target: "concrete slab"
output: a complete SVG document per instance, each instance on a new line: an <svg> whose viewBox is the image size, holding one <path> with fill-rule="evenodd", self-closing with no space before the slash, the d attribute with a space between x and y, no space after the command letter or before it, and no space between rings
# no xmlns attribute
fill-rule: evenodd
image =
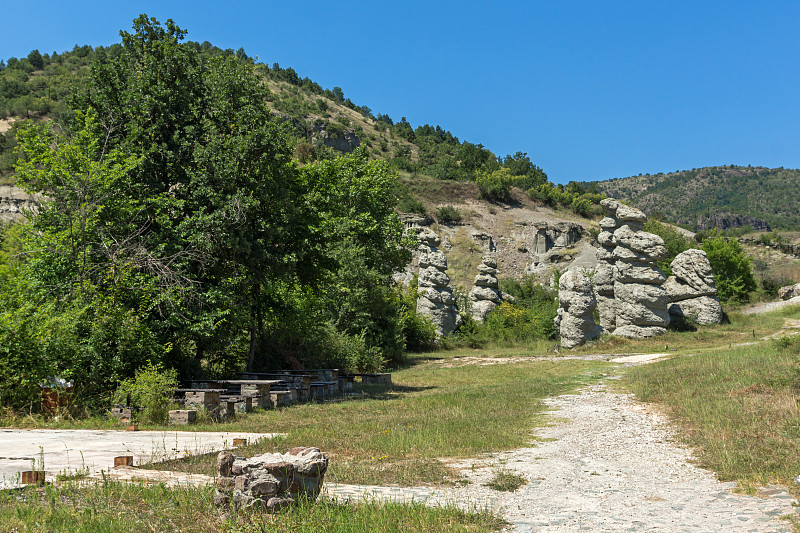
<svg viewBox="0 0 800 533"><path fill-rule="evenodd" d="M134 432L110 430L36 430L0 429L0 489L19 486L20 472L44 469L47 473L47 480L54 480L57 474L92 473L113 469L115 456L134 455L134 465L177 458L190 454L210 453L231 447L234 438L246 438L249 443L283 434L266 433L210 432L162 431L138 431Z"/></svg>

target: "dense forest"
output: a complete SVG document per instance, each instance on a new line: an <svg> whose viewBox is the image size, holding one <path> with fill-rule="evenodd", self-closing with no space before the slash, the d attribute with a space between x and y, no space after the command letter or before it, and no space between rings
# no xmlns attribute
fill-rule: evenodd
<svg viewBox="0 0 800 533"><path fill-rule="evenodd" d="M730 166L709 167L665 174L642 175L619 179L595 182L601 191L616 198L624 200L652 215L657 215L696 231L709 229L715 227L721 230L746 226L759 230L800 230L800 214L797 208L797 189L800 184L800 170L777 168Z"/></svg>

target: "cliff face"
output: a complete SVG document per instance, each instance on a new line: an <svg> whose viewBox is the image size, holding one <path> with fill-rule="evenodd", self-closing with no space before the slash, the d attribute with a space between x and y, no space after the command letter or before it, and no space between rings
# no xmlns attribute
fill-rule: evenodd
<svg viewBox="0 0 800 533"><path fill-rule="evenodd" d="M37 196L28 194L18 187L11 185L0 185L0 221L5 222L16 220L23 217L25 210L35 210L37 203Z"/></svg>

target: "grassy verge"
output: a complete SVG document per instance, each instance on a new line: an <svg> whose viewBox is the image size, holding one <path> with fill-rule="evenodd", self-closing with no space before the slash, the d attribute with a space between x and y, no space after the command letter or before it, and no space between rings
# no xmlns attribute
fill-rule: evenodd
<svg viewBox="0 0 800 533"><path fill-rule="evenodd" d="M794 487L792 479L800 473L800 411L798 407L798 364L800 360L800 337L793 341L770 341L751 346L710 349L691 357L680 357L654 364L632 368L626 374L625 383L641 400L662 403L682 428L686 442L698 450L700 465L716 471L720 479L738 481L746 488L771 483ZM764 322L780 319L792 313L797 314L797 309L762 317Z"/></svg>
<svg viewBox="0 0 800 533"><path fill-rule="evenodd" d="M482 532L497 531L504 525L503 521L486 511L465 512L454 508L429 508L419 504L406 505L389 503L385 504L362 502L355 504L339 504L323 500L273 515L243 512L223 518L212 504L213 488L169 488L153 486L110 483L97 487L63 486L0 492L0 521L3 531L28 532L52 531L67 532L136 532L147 531L200 532L215 531L236 533L255 532L444 532L467 531Z"/></svg>
<svg viewBox="0 0 800 533"><path fill-rule="evenodd" d="M421 364L393 374L394 386L382 391L376 390L361 399L300 405L257 413L235 423L236 428L245 431L286 432L287 437L250 445L238 452L245 456L274 451L283 451L292 446L318 446L332 458L327 480L347 483L412 485L422 483L456 482L459 476L435 458L450 457L474 457L486 452L513 449L532 441L531 428L544 423L542 399L571 390L579 385L598 378L606 364L580 361L547 361L543 362L482 366L473 365L450 368L441 365ZM200 456L162 464L164 468L212 474L214 466L214 457Z"/></svg>

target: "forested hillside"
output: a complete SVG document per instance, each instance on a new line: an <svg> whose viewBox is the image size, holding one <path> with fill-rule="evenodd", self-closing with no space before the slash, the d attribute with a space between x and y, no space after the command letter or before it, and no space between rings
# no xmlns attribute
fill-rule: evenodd
<svg viewBox="0 0 800 533"><path fill-rule="evenodd" d="M665 219L688 227L696 231L716 227L722 230L749 225L758 230L763 229L800 230L800 211L798 207L798 188L800 184L800 170L777 168L732 166L709 167L665 174L642 175L596 182L601 191L613 197L626 201L650 214L660 215Z"/></svg>
<svg viewBox="0 0 800 533"><path fill-rule="evenodd" d="M26 58L0 61L0 175L40 199L36 211L0 230L0 404L19 407L36 403L39 381L48 376L80 379L83 395L103 395L147 364L176 369L182 377L229 374L245 368L334 367L367 371L401 363L406 350L430 348L435 338L431 323L416 313L416 292L393 283L392 275L406 268L416 242L400 222L397 211L416 212L435 209L438 220L462 215L454 208L419 201L434 182L466 181L467 189L491 202L519 203L520 195L585 214L595 211L602 196L577 184L554 186L524 152L499 157L480 145L463 141L439 126L413 126L352 103L339 88L327 89L287 68L257 63L245 53L185 40L186 30L141 15L119 43L109 47L76 46L71 52L43 54L34 49ZM545 291L515 312L533 325L552 310L553 297ZM478 335L483 329L472 323L467 334ZM526 335L553 334L530 327ZM412 186L418 177L427 181L424 187Z"/></svg>

